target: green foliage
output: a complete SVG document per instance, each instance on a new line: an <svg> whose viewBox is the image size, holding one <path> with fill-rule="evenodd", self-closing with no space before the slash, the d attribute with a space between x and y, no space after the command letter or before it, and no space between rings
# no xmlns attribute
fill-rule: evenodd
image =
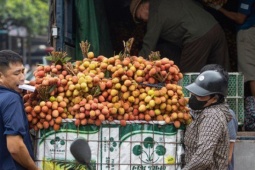
<svg viewBox="0 0 255 170"><path fill-rule="evenodd" d="M86 166L75 161L73 162L66 161L60 160L57 160L53 159L49 161L53 164L54 164L56 165L51 168L55 167L59 167L60 168L59 169L74 170L87 170ZM59 168L54 168L54 169L58 169Z"/></svg>
<svg viewBox="0 0 255 170"><path fill-rule="evenodd" d="M47 60L51 62L55 63L55 65L59 64L62 65L66 63L72 59L73 58L64 56L63 57L59 56L59 57L54 56L50 55L52 56L47 56L46 59Z"/></svg>
<svg viewBox="0 0 255 170"><path fill-rule="evenodd" d="M46 59L47 60L56 65L59 65L57 64L64 66L64 69L68 71L71 74L75 75L74 71L73 73L73 68L74 62L73 64L69 62L68 61L72 59L71 57L67 57L67 53L66 52L56 51L52 51L49 55L51 56L47 56Z"/></svg>
<svg viewBox="0 0 255 170"><path fill-rule="evenodd" d="M13 24L11 25L19 26L25 26L30 34L39 35L46 34L47 32L48 21L49 13L49 8L48 1L46 0L5 0L3 1L1 0L0 7L0 22L2 26L7 24L7 22Z"/></svg>

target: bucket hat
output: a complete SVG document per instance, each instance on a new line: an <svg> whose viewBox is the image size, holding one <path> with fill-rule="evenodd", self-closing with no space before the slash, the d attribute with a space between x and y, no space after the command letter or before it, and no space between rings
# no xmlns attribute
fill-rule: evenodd
<svg viewBox="0 0 255 170"><path fill-rule="evenodd" d="M134 22L139 23L139 22L136 17L136 12L138 7L142 1L143 0L131 0L130 7L130 11L133 18Z"/></svg>

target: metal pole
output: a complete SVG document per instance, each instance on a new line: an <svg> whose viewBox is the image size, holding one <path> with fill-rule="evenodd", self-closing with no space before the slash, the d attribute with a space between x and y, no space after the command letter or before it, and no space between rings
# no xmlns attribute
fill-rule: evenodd
<svg viewBox="0 0 255 170"><path fill-rule="evenodd" d="M63 51L64 49L64 1L62 0L56 0L56 19L57 35L58 33L56 40L56 50L59 51Z"/></svg>

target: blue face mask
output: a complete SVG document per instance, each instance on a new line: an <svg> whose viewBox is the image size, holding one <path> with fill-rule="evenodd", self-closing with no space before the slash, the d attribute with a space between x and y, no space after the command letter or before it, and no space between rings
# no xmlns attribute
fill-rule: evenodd
<svg viewBox="0 0 255 170"><path fill-rule="evenodd" d="M205 107L205 105L211 98L206 101L201 101L197 100L196 96L192 95L191 96L189 99L189 102L188 103L189 107L193 110L201 110L205 108L204 105Z"/></svg>

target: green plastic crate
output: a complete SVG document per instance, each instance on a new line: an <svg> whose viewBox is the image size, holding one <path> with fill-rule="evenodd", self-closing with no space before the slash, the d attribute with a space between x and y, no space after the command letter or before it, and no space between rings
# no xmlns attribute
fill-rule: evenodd
<svg viewBox="0 0 255 170"><path fill-rule="evenodd" d="M228 87L227 102L232 110L236 113L236 117L238 120L239 125L242 125L244 122L244 78L242 73L236 72L229 72L229 82ZM190 94L188 90L184 88L186 86L190 84L195 81L196 77L200 74L196 72L193 73L184 73L182 81L181 79L179 83L183 88L183 92L185 97L190 97Z"/></svg>

